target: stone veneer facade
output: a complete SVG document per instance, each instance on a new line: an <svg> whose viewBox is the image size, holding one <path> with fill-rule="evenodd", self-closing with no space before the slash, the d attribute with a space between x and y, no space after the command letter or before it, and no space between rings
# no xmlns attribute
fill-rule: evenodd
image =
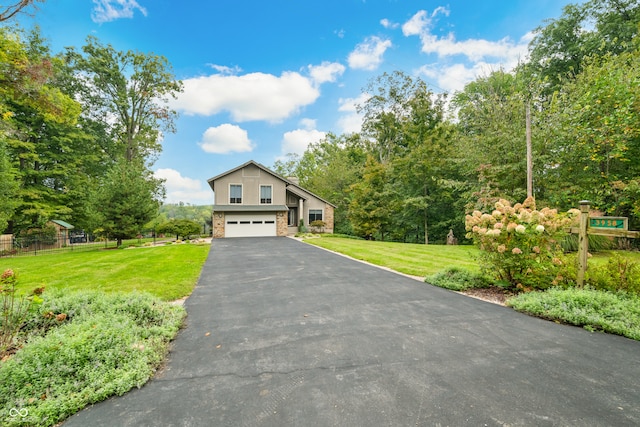
<svg viewBox="0 0 640 427"><path fill-rule="evenodd" d="M326 225L325 228L325 233L331 233L331 235L334 231L334 207L328 204L325 206L324 221Z"/></svg>
<svg viewBox="0 0 640 427"><path fill-rule="evenodd" d="M213 213L213 238L224 238L225 234L225 215L222 211L217 213Z"/></svg>
<svg viewBox="0 0 640 427"><path fill-rule="evenodd" d="M276 230L277 236L287 236L288 234L288 221L287 212L277 212L276 217Z"/></svg>

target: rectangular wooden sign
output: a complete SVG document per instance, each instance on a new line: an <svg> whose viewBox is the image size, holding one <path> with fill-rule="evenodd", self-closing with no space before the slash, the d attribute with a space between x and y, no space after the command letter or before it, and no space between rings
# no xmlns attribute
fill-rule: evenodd
<svg viewBox="0 0 640 427"><path fill-rule="evenodd" d="M628 218L624 217L589 217L589 228L600 228L609 229L624 230L628 230Z"/></svg>

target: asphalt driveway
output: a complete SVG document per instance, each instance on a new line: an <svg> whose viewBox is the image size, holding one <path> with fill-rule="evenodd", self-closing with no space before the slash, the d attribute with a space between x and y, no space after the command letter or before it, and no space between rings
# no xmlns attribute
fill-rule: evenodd
<svg viewBox="0 0 640 427"><path fill-rule="evenodd" d="M89 408L70 418L63 426L541 426L640 426L640 342L536 319L505 308L450 292L286 238L242 238L215 240L196 288L185 305L188 312L187 327L179 333L164 369L144 387Z"/></svg>

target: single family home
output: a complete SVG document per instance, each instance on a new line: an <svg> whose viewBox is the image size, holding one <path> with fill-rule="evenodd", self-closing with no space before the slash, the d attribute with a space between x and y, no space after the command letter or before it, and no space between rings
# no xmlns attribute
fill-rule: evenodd
<svg viewBox="0 0 640 427"><path fill-rule="evenodd" d="M301 222L308 228L316 221L322 221L323 225L319 231L333 233L335 205L299 186L297 179L283 177L254 161L249 161L241 165L208 180L209 185L214 192L213 221L213 238L236 237L285 236L295 234Z"/></svg>

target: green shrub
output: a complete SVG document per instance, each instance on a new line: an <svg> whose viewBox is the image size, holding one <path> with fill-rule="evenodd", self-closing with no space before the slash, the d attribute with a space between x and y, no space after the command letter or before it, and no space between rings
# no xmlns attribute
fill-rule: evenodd
<svg viewBox="0 0 640 427"><path fill-rule="evenodd" d="M600 291L588 288L584 289L571 288L565 289L553 288L543 292L533 292L520 294L508 300L506 304L517 310L548 319L555 320L578 326L582 326L589 330L599 330L628 337L640 341L640 299L636 296L622 292L612 292Z"/></svg>
<svg viewBox="0 0 640 427"><path fill-rule="evenodd" d="M456 267L449 267L449 268L425 278L425 282L429 283L436 286L456 291L461 291L473 288L487 288L496 285L495 281L483 275L460 268Z"/></svg>
<svg viewBox="0 0 640 427"><path fill-rule="evenodd" d="M199 235L202 229L201 224L195 221L187 219L172 219L160 225L156 228L157 233L175 235L177 240L181 237L185 240L191 239L189 237Z"/></svg>
<svg viewBox="0 0 640 427"><path fill-rule="evenodd" d="M4 357L6 353L12 350L17 344L18 335L24 327L30 314L42 301L40 296L45 288L39 288L33 291L30 295L26 296L17 294L17 276L13 270L7 268L0 277L0 360Z"/></svg>
<svg viewBox="0 0 640 427"><path fill-rule="evenodd" d="M544 289L552 285L553 281L557 279L557 272L562 263L561 256L563 252L559 243L566 234L565 229L574 224L580 212L574 209L565 214L560 214L554 209L544 208L537 211L534 198L529 197L523 203L512 206L507 200L501 200L495 204L496 209L490 214L474 211L472 215L467 215L465 223L468 235L481 250L479 258L483 272L509 284L512 289L526 289L531 288Z"/></svg>
<svg viewBox="0 0 640 427"><path fill-rule="evenodd" d="M621 290L636 294L640 294L640 264L623 257L619 253L614 253L608 260L607 265L597 266L591 265L587 271L587 276L586 281L588 285L596 289L602 290L613 291Z"/></svg>
<svg viewBox="0 0 640 427"><path fill-rule="evenodd" d="M94 292L47 296L38 314L34 316L30 324L32 336L28 344L0 365L0 425L54 425L88 404L103 400L113 395L121 395L133 387L139 387L146 382L163 359L168 343L176 334L184 317L184 309L158 300L146 294L105 294ZM10 417L9 412L12 408L28 410L28 417Z"/></svg>

